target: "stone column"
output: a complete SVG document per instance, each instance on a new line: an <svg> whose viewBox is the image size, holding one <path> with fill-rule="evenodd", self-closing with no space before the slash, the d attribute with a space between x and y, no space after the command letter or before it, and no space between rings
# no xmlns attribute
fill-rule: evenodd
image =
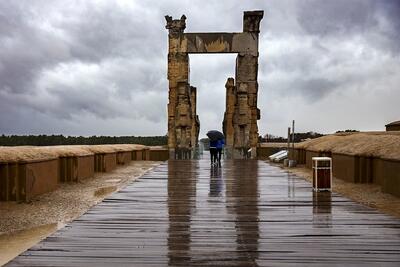
<svg viewBox="0 0 400 267"><path fill-rule="evenodd" d="M234 125L235 131L235 148L244 152L250 147L252 150L252 155L254 157L258 141L258 131L257 120L260 119L260 113L257 107L258 81L257 83L258 63L258 52L249 52L243 51L238 54L236 62L236 80L237 94L236 125ZM251 34L252 38L256 41L258 47L259 29L260 22L263 16L263 11L251 11L249 12L244 12L243 25L243 32Z"/></svg>
<svg viewBox="0 0 400 267"><path fill-rule="evenodd" d="M190 97L192 113L192 123L191 140L191 144L193 148L198 147L198 139L200 127L200 123L199 118L197 115L197 88L192 86L190 86Z"/></svg>
<svg viewBox="0 0 400 267"><path fill-rule="evenodd" d="M232 150L234 146L234 132L233 119L235 110L236 98L236 91L233 78L228 78L226 84L225 83L226 93L226 107L224 115L223 127L223 131L225 136L225 151L226 155L224 155L228 158L232 158Z"/></svg>
<svg viewBox="0 0 400 267"><path fill-rule="evenodd" d="M192 137L193 115L190 88L189 84L186 82L181 82L181 81L177 83L177 96L176 100L174 129L176 145L175 148L175 158L182 159L191 159Z"/></svg>
<svg viewBox="0 0 400 267"><path fill-rule="evenodd" d="M178 83L185 83L185 85L189 83L189 57L187 52L187 42L185 37L184 39L184 29L187 27L185 22L186 18L184 15L179 19L174 20L169 16L165 16L167 23L166 27L169 31L168 40L169 47L168 54L168 69L169 91L168 116L168 144L170 152L170 158L175 158L175 148L179 147L184 144L180 144L180 140L182 140L182 129L177 129L176 121L180 119L176 117L177 112L176 110L180 103L178 103ZM177 133L179 136L179 140L177 140Z"/></svg>

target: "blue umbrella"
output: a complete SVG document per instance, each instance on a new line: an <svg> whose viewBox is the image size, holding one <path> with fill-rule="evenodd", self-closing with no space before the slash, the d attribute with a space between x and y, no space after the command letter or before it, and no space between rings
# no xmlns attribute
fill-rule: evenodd
<svg viewBox="0 0 400 267"><path fill-rule="evenodd" d="M206 134L211 141L216 141L222 139L224 139L224 134L222 132L215 130L211 130L206 133L208 134Z"/></svg>

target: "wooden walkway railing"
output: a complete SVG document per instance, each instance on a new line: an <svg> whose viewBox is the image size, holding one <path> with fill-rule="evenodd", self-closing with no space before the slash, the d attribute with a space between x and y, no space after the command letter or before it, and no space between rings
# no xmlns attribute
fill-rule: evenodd
<svg viewBox="0 0 400 267"><path fill-rule="evenodd" d="M210 167L208 160L192 161L171 161L161 165L91 209L84 215L13 260L7 266L400 266L400 221L354 202L334 193L313 193L310 184L302 179L261 161L249 160L225 161L222 168Z"/></svg>

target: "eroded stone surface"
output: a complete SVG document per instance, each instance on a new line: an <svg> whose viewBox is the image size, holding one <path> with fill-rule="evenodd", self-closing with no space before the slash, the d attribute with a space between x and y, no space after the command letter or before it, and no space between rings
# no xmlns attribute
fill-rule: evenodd
<svg viewBox="0 0 400 267"><path fill-rule="evenodd" d="M258 82L257 84L259 30L260 22L263 17L263 11L245 11L243 19L243 33L184 33L186 26L186 19L184 15L179 19L173 19L169 16L165 16L167 23L166 27L169 31L168 77L169 81L168 126L168 143L171 154L170 158L191 158L191 152L198 144L198 139L200 123L196 111L196 88L189 84L189 53L237 53L235 81L233 78L229 78L226 85L226 110L223 123L223 127L226 138L226 145L234 158L243 157L250 147L255 151L258 139L258 130L257 121L260 117L260 112L257 106Z"/></svg>

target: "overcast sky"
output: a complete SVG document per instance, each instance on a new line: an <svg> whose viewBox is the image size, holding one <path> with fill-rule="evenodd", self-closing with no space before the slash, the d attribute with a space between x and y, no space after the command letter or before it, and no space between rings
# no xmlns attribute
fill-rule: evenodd
<svg viewBox="0 0 400 267"><path fill-rule="evenodd" d="M171 15L175 18L186 15L187 32L241 32L243 10L265 10L264 18L261 22L259 68L259 94L258 103L261 113L258 132L284 136L293 118L298 131L314 131L326 133L347 129L368 130L383 130L386 123L400 119L400 0L264 1L169 1L70 1L0 1L0 134L125 135L163 135L167 133L167 120L166 107L168 99L167 66L167 33L164 16ZM230 55L191 55L191 85L198 87L198 111L203 135L208 129L221 128L225 103L225 84L227 77L234 77L235 54Z"/></svg>

